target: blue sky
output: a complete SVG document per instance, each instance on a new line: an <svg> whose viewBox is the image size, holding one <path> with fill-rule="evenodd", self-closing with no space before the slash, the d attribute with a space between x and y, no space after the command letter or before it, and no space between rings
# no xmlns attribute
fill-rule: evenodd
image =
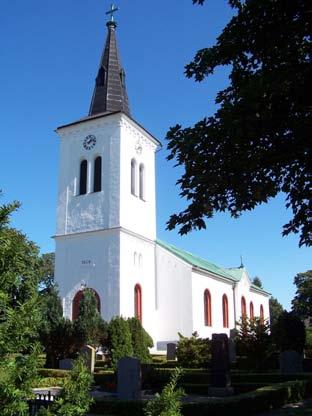
<svg viewBox="0 0 312 416"><path fill-rule="evenodd" d="M298 236L281 237L281 228L292 215L285 208L283 195L233 221L227 214L219 214L209 221L205 231L195 231L181 238L176 231L167 232L165 224L171 213L181 210L185 205L175 184L181 171L166 161L166 144L164 138L169 127L178 123L187 127L204 116L213 114L215 93L228 84L228 68L219 69L212 77L200 84L184 78L184 67L192 58L196 50L213 44L225 23L229 20L231 13L226 0L207 0L205 7L193 6L191 0L130 0L118 0L120 10L116 17L118 24L118 41L122 59L127 75L127 87L133 117L163 142L165 148L157 154L157 209L158 237L225 267L239 266L241 254L251 277L258 275L266 288L288 309L294 294L293 278L296 273L311 269L311 249L298 248ZM22 202L22 208L14 217L13 224L39 245L42 252L54 251L54 243L51 237L55 231L58 167L58 139L54 131L57 126L73 121L87 114L101 52L106 35L105 14L111 3L103 0L56 0L52 1L32 0L1 0L0 45L2 60L0 72L1 140L0 186L4 194L0 203L16 199Z"/></svg>

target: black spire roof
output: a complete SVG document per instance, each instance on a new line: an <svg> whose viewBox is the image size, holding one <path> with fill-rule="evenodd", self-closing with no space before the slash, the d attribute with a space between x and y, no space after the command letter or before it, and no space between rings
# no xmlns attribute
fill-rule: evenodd
<svg viewBox="0 0 312 416"><path fill-rule="evenodd" d="M125 73L121 65L118 52L115 31L117 24L113 21L107 22L108 31L106 43L102 56L98 73L96 80L95 87L90 107L89 116L91 116L102 113L110 113L118 111L121 111L130 116L130 112L125 82Z"/></svg>

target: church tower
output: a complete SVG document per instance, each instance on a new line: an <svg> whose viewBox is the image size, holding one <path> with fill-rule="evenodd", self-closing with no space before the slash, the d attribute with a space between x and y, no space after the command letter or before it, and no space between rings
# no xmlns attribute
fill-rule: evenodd
<svg viewBox="0 0 312 416"><path fill-rule="evenodd" d="M122 67L116 40L116 24L111 10L112 18L107 24L107 37L100 63L88 116L72 123L61 126L57 130L60 140L60 156L57 215L55 276L60 288L60 294L63 300L64 316L75 320L79 311L79 305L86 287L94 290L102 317L108 321L117 314L126 317L137 316L148 331L153 335L154 329L147 326L152 324L155 311L155 250L156 228L155 197L155 152L160 143L131 117L125 82L125 73Z"/></svg>

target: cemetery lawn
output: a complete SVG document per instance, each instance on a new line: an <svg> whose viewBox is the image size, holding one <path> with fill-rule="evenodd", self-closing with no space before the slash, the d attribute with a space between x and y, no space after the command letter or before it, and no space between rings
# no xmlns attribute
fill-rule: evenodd
<svg viewBox="0 0 312 416"><path fill-rule="evenodd" d="M258 416L311 416L312 414L312 398L311 398L303 402L300 402L296 404L287 405L286 407L269 412L265 413L262 413Z"/></svg>

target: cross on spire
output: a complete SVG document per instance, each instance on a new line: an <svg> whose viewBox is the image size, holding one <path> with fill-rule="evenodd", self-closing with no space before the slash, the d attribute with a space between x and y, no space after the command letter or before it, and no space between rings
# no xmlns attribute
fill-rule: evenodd
<svg viewBox="0 0 312 416"><path fill-rule="evenodd" d="M105 13L107 14L105 15L110 15L111 17L110 21L113 22L114 22L114 13L118 11L120 9L113 4L111 4L111 9Z"/></svg>

